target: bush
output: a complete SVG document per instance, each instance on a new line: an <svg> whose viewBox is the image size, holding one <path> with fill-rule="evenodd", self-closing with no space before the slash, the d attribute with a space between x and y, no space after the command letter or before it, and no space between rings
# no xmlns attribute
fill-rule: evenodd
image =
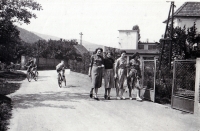
<svg viewBox="0 0 200 131"><path fill-rule="evenodd" d="M9 124L9 119L11 118L11 114L12 108L11 101L8 97L1 95L0 96L1 100L0 98L0 131L5 131L9 128L7 127Z"/></svg>

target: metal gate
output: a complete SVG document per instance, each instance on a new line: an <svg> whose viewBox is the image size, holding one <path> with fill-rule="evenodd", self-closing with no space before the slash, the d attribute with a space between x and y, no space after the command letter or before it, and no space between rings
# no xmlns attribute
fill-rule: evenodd
<svg viewBox="0 0 200 131"><path fill-rule="evenodd" d="M195 68L196 61L194 60L175 60L173 66L173 78L172 93L171 104L172 108L180 110L191 113L195 112L194 111L194 102L195 84L195 72L196 66Z"/></svg>
<svg viewBox="0 0 200 131"><path fill-rule="evenodd" d="M143 60L142 63L142 83L141 83L143 87L142 91L141 89L141 94L144 98L152 101L155 102L155 90L156 74L156 60Z"/></svg>

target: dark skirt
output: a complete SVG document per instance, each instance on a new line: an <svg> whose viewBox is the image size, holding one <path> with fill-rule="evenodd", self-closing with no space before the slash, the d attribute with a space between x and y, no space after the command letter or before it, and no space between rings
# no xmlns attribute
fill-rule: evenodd
<svg viewBox="0 0 200 131"><path fill-rule="evenodd" d="M98 68L97 66L93 66L92 69L91 73L92 83L92 88L100 88L102 84L102 75L103 71L102 68Z"/></svg>

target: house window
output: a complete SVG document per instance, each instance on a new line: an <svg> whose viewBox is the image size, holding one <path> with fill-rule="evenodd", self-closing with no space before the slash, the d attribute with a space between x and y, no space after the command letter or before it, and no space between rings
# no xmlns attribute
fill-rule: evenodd
<svg viewBox="0 0 200 131"><path fill-rule="evenodd" d="M154 60L154 57L143 57L144 60Z"/></svg>
<svg viewBox="0 0 200 131"><path fill-rule="evenodd" d="M144 45L138 45L138 49L144 49Z"/></svg>
<svg viewBox="0 0 200 131"><path fill-rule="evenodd" d="M158 47L156 45L148 45L148 50L154 50Z"/></svg>

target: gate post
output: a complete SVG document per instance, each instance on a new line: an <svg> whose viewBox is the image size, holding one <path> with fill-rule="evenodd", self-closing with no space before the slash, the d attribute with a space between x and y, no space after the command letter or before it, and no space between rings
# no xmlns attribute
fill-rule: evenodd
<svg viewBox="0 0 200 131"><path fill-rule="evenodd" d="M200 114L200 97L199 99L200 95L200 58L197 58L196 61L196 70L195 85L195 92L194 107L194 114Z"/></svg>

